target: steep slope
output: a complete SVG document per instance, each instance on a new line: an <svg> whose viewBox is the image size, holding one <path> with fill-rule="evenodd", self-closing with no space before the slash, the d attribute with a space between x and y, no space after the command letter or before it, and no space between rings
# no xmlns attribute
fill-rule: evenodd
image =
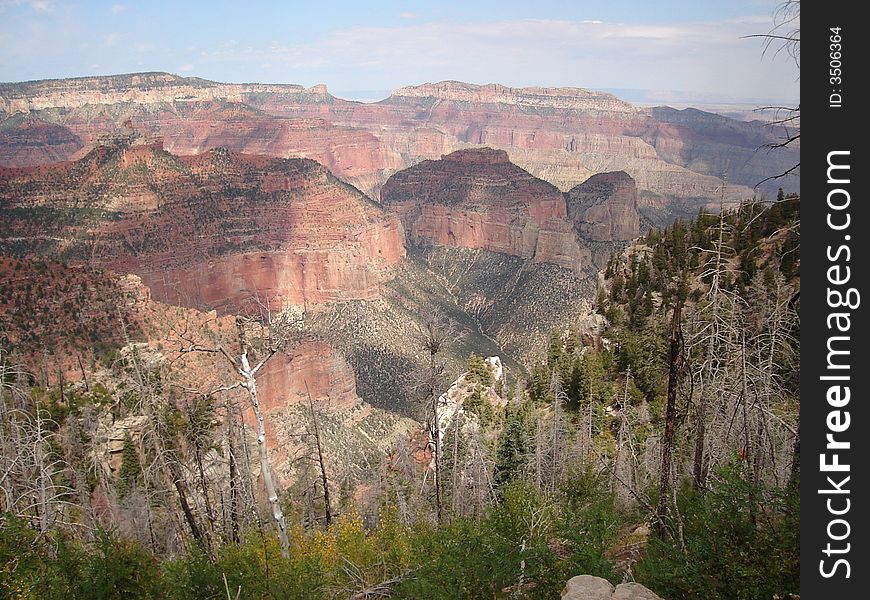
<svg viewBox="0 0 870 600"><path fill-rule="evenodd" d="M640 232L640 215L638 207L638 191L634 180L625 171L597 174L565 193L568 217L574 225L577 235L586 241L593 251L593 261L596 267L603 268L612 251L637 237Z"/></svg>
<svg viewBox="0 0 870 600"><path fill-rule="evenodd" d="M283 160L240 155L221 150L183 159L163 151L159 144L143 144L120 138L111 145L99 147L82 160L52 168L0 171L0 196L4 209L4 238L0 243L2 253L52 255L75 261L87 260L116 271L140 275L157 299L186 306L235 312L254 295L274 309L325 301L377 297L379 287L404 254L401 224L356 190L333 177L326 168L308 159Z"/></svg>
<svg viewBox="0 0 870 600"><path fill-rule="evenodd" d="M306 329L344 356L353 371L359 395L372 405L417 417L420 400L418 387L425 361L420 344L421 313L435 308L448 319L457 336L444 348L448 375L460 372L469 354L501 355L510 370L535 362L551 328L583 317L595 290L595 268L588 245L601 257L624 242L637 228L636 192L631 178L621 173L599 175L568 195L510 163L504 150L468 149L400 171L385 185L383 206L376 204L311 160L242 155L220 149L193 156L174 156L155 142L129 133L114 135L77 162L23 169L0 169L1 255L27 259L60 261L69 268L137 275L155 301L227 315L289 308L306 311ZM58 299L70 314L53 322L69 322L89 297L73 290ZM97 329L110 347L124 339L112 314ZM326 378L340 398L346 382ZM11 339L24 339L18 328Z"/></svg>
<svg viewBox="0 0 870 600"><path fill-rule="evenodd" d="M729 182L753 185L769 177L782 173L799 163L800 145L798 139L787 147L770 152L769 145L784 141L797 131L784 125L773 125L758 121L740 121L691 108L679 110L664 106L646 110L658 125L643 136L663 159L696 172L719 177L726 173ZM762 186L762 190L772 195L776 193L776 187L784 180L778 180ZM790 191L799 191L799 186L786 179L785 190Z"/></svg>
<svg viewBox="0 0 870 600"><path fill-rule="evenodd" d="M550 330L562 323L573 323L588 312L595 288L595 270L588 244L596 248L602 262L638 230L637 193L632 179L622 172L593 177L571 197L509 162L505 151L482 148L457 151L434 161L425 161L391 176L382 189L382 205L401 216L409 240L409 256L430 279L439 285L450 302L473 318L477 331L493 341L508 361L529 366L536 360ZM404 269L390 287L398 291L413 289Z"/></svg>
<svg viewBox="0 0 870 600"><path fill-rule="evenodd" d="M658 128L658 123L640 110L608 94L575 88L511 88L494 84L480 86L456 82L441 82L396 90L390 98L379 104L402 116L397 122L414 122L418 125L411 131L404 128L405 135L412 141L421 131L433 130L465 144L484 145L505 149L512 160L536 176L544 178L566 190L597 172L623 170L629 173L653 201L659 197L669 201L680 199L693 201L713 197L720 181L706 173L696 173L662 158L645 138ZM735 185L734 200L751 193L745 188ZM363 126L357 121L335 119L339 122ZM755 183L733 178L735 184Z"/></svg>
<svg viewBox="0 0 870 600"><path fill-rule="evenodd" d="M338 481L358 483L359 465L379 462L394 445L401 444L421 425L410 419L373 407L358 396L354 372L341 354L324 342L316 339L306 339L296 344L290 352L277 355L267 363L258 379L262 408L267 421L267 431L275 472L285 484L316 479L309 475L310 464L304 461L300 465L299 456L313 456L313 420L316 416L323 446L326 450L326 467L337 493ZM244 418L251 427L255 426L254 413L248 409Z"/></svg>
<svg viewBox="0 0 870 600"><path fill-rule="evenodd" d="M490 250L539 262L550 262L578 272L585 267L590 257L588 250L579 244L566 220L565 202L559 190L512 164L505 151L482 148L458 151L442 157L440 161L425 161L393 175L382 188L381 198L383 205L400 216L411 241L415 244Z"/></svg>
<svg viewBox="0 0 870 600"><path fill-rule="evenodd" d="M23 351L56 346L45 332L57 332L59 351L67 344L84 348L98 335L106 353L123 345L124 337L115 307L125 306L114 284L99 285L98 272L112 280L118 274L135 273L155 301L226 314L259 312L261 303L276 311L289 306L306 310L306 328L346 356L364 399L379 406L414 415L417 398L415 372L422 364L418 343L421 310L438 306L449 316L462 340L447 351L451 372L459 370L470 352L497 354L498 346L480 332L480 325L435 280L423 264L406 261L401 221L329 173L324 167L307 159L272 159L217 150L183 158L164 151L159 143L130 136L115 136L77 162L23 169L0 169L0 215L3 227L0 250L16 283L0 297L5 338ZM35 278L30 264L41 264L48 260L50 273L83 273L69 282ZM348 399L346 377L320 379L340 398ZM43 282L50 282L47 297L38 306L23 302ZM89 276L95 281L80 293L78 283ZM88 330L78 336L75 315ZM91 314L103 315L91 327Z"/></svg>
<svg viewBox="0 0 870 600"><path fill-rule="evenodd" d="M221 146L240 151L313 158L375 198L383 182L399 169L467 147L486 146L504 149L514 163L565 191L597 172L624 170L637 181L641 206L661 214L659 220L696 212L699 205L715 202L717 206L723 172L728 178L727 200L735 202L753 195L749 187L794 160L798 151L758 152L765 144L775 143L779 134L760 122L742 123L700 111L641 110L608 94L573 88L510 88L494 84L480 86L452 81L397 89L389 99L373 104L349 102L331 96L324 86L226 84L157 73L0 85L0 114L9 119L24 113L69 130L54 137L78 137L89 147L103 132L116 131L128 120L139 130L164 137L169 150L183 154ZM40 164L46 159L79 157L70 145L62 151L17 153L16 163L7 158L0 165ZM770 195L778 184L797 190L798 178L763 187Z"/></svg>
<svg viewBox="0 0 870 600"><path fill-rule="evenodd" d="M63 126L19 114L4 120L0 120L0 165L16 167L62 162L79 153L85 146L84 142L70 130Z"/></svg>

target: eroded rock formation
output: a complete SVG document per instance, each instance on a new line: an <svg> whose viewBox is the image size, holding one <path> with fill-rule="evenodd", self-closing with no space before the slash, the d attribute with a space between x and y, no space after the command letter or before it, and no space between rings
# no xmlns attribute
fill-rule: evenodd
<svg viewBox="0 0 870 600"><path fill-rule="evenodd" d="M567 219L565 203L560 191L550 184L536 178L510 162L506 151L482 148L458 151L442 157L440 161L425 161L391 177L384 186L381 196L383 204L400 215L411 240L417 244L489 250L541 262L549 262L578 271L587 264L591 254L577 240Z"/></svg>
<svg viewBox="0 0 870 600"><path fill-rule="evenodd" d="M583 183L572 188L566 195L568 218L574 223L579 235L588 240L601 241L631 241L640 234L640 224L637 188L633 179L623 171L594 175Z"/></svg>
<svg viewBox="0 0 870 600"><path fill-rule="evenodd" d="M8 236L0 243L18 251L49 252L66 259L86 261L120 272L139 274L156 299L186 306L235 312L253 297L274 309L337 300L375 298L382 283L405 253L401 223L355 189L335 178L324 166L307 159L273 159L236 154L221 149L190 157L175 157L156 144L139 144L117 139L115 145L101 146L79 161L53 167L0 171L2 203L9 210L3 223Z"/></svg>
<svg viewBox="0 0 870 600"><path fill-rule="evenodd" d="M335 174L376 198L384 181L397 170L469 146L486 146L504 149L514 163L565 191L598 172L624 170L638 183L641 205L657 221L697 211L698 205L719 200L722 174L728 177L727 201L738 201L752 195L751 185L797 161L798 150L786 149L778 153L756 152L760 147L777 141L777 133L759 122L744 123L700 111L674 111L670 109L640 109L609 94L576 88L511 88L495 84L480 86L453 81L402 88L375 105L345 101L330 95L324 86L226 84L159 73L134 74L0 85L0 119L33 118L61 127L48 136L55 141L42 151L23 141L13 156L0 155L0 165L30 165L82 156L104 133L117 131L127 123L139 130L165 138L168 149L183 154L219 147L280 157L310 157L328 166ZM775 193L776 184L797 190L797 179L777 182L766 192ZM61 140L77 138L86 146L82 149Z"/></svg>

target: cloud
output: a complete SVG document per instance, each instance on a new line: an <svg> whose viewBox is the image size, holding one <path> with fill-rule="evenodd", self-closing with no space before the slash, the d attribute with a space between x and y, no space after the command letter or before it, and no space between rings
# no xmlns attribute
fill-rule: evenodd
<svg viewBox="0 0 870 600"><path fill-rule="evenodd" d="M29 3L32 9L39 13L43 13L50 12L54 9L54 4L53 0L31 0Z"/></svg>
<svg viewBox="0 0 870 600"><path fill-rule="evenodd" d="M398 15L402 19L407 19L409 20L418 18L419 14L412 12L403 12Z"/></svg>
<svg viewBox="0 0 870 600"><path fill-rule="evenodd" d="M189 63L182 65L178 67L177 71L180 73L185 73L190 72L194 70L194 65Z"/></svg>
<svg viewBox="0 0 870 600"><path fill-rule="evenodd" d="M118 15L126 11L128 8L125 4L113 4L110 8L110 12L114 15Z"/></svg>
<svg viewBox="0 0 870 600"><path fill-rule="evenodd" d="M246 47L223 44L201 55L212 71L235 69L238 73L268 63L296 82L328 79L348 89L378 89L452 78L477 83L497 82L515 86L558 86L684 90L722 97L765 98L796 97L798 93L793 65L762 57L760 44L741 36L767 31L771 23L770 17L750 17L725 21L663 24L628 24L592 20L582 21L527 19L483 23L417 22L397 26L357 27L334 31L309 44L295 44L288 40Z"/></svg>
<svg viewBox="0 0 870 600"><path fill-rule="evenodd" d="M595 20L526 19L498 20L481 23L434 21L424 16L389 26L356 26L322 33L308 41L273 34L256 41L245 38L220 37L210 45L165 47L131 33L105 30L87 36L73 27L48 26L45 19L29 19L28 28L43 26L44 30L17 29L5 32L8 39L0 38L0 55L26 57L31 62L65 61L69 73L95 61L112 70L129 69L147 56L147 64L168 70L181 63L180 71L189 71L226 81L263 80L307 85L323 81L340 90L392 89L406 85L452 79L481 84L495 82L511 86L551 86L656 90L680 90L708 97L755 98L793 100L799 98L796 67L786 55L764 54L761 40L741 37L768 32L773 25L771 17L752 16L718 21L678 23L624 23ZM81 49L63 57L60 47ZM8 6L16 0L0 0L0 7ZM19 0L21 9L32 5L28 0ZM131 5L126 0L117 6Z"/></svg>
<svg viewBox="0 0 870 600"><path fill-rule="evenodd" d="M105 47L112 47L116 45L120 41L123 36L120 32L110 32L103 37L103 43Z"/></svg>
<svg viewBox="0 0 870 600"><path fill-rule="evenodd" d="M38 13L49 13L54 11L55 0L28 0L26 3L32 10ZM0 0L0 14L8 10L22 5L25 1L21 0Z"/></svg>
<svg viewBox="0 0 870 600"><path fill-rule="evenodd" d="M135 41L130 46L138 53L152 52L158 49L160 47L153 43L145 41Z"/></svg>

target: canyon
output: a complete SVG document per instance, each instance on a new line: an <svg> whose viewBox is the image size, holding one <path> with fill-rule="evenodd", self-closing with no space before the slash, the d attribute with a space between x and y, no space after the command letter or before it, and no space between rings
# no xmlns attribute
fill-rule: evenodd
<svg viewBox="0 0 870 600"><path fill-rule="evenodd" d="M0 198L4 235L0 240L0 254L10 257L8 273L41 259L67 265L69 274L77 272L135 277L153 301L221 315L289 311L304 315L308 331L334 352L346 360L364 402L411 417L420 411L412 376L421 366L417 341L423 311L436 306L457 328L457 341L446 350L449 372L460 373L468 354L504 355L507 366L520 372L537 360L551 328L577 322L590 312L597 267L592 258L620 247L639 233L638 191L632 179L623 172L597 175L568 194L511 163L505 150L469 147L396 173L384 184L380 203L376 203L311 159L282 159L239 153L220 148L193 155L174 155L160 141L129 129L100 141L87 155L75 161L32 167L0 168ZM8 312L11 344L32 337L26 329L52 330L42 322L73 323L79 295L34 304L41 309L14 318L24 290L36 284L25 275L14 286ZM119 344L112 315L99 323L102 340ZM76 339L80 346L89 334L82 330ZM120 296L106 292L104 304ZM60 266L50 269L62 281Z"/></svg>
<svg viewBox="0 0 870 600"><path fill-rule="evenodd" d="M296 85L227 84L160 73L138 74L0 85L0 166L26 166L82 157L103 135L129 127L163 139L167 151L188 155L219 147L246 153L313 158L373 198L379 197L380 188L393 173L421 161L464 148L485 146L505 150L512 162L566 192L598 172L625 170L637 183L641 210L649 224L661 224L676 216L694 215L701 206L719 207L724 176L726 202L733 203L753 196L753 187L771 173L782 172L797 162L799 148L773 153L759 151L781 139L782 132L760 121L742 122L700 111L636 107L609 94L576 88L520 88L447 82L400 88L384 101L368 104L335 98L323 84L307 88ZM780 184L788 191L799 191L799 177L763 184L759 191L771 197ZM44 140L38 144L26 144L27 130Z"/></svg>
<svg viewBox="0 0 870 600"><path fill-rule="evenodd" d="M292 314L302 324L290 349L271 358L258 378L277 475L286 482L302 479L293 460L316 412L330 444L329 465L336 478L352 477L342 466L358 464L417 438L425 410L418 386L426 371L420 335L434 309L455 332L443 350L447 383L463 372L469 355L498 356L514 380L541 359L551 330L577 329L592 319L599 272L612 254L650 227L750 198L762 174L787 168L797 153L765 154L755 150L776 140L777 133L759 122L739 122L700 111L638 108L609 94L574 88L525 88L446 82L401 88L381 102L366 104L334 98L324 86L226 84L158 72L0 85L0 271L8 283L0 297L0 343L34 360L47 380L95 377L132 348L172 367L176 377L213 387L234 377L207 354L194 358L177 350L179 331L197 331L202 339L232 345L234 315Z"/></svg>
<svg viewBox="0 0 870 600"><path fill-rule="evenodd" d="M407 374L420 362L415 344L424 310L435 305L457 325L462 340L448 350L450 369L459 370L470 352L492 355L504 353L508 366L520 369L534 362L551 327L574 322L589 311L597 267L592 255L602 257L639 234L638 194L632 178L622 172L597 175L567 195L510 162L506 151L484 148L460 150L396 173L384 185L380 204L373 201L310 159L280 159L232 152L221 148L193 155L167 153L160 141L129 132L106 139L78 161L36 167L0 168L4 237L0 239L0 253L18 260L46 260L138 278L155 301L222 315L290 311L305 314L310 331L346 357L354 372L365 401L412 417L418 406ZM112 330L111 318L102 329Z"/></svg>

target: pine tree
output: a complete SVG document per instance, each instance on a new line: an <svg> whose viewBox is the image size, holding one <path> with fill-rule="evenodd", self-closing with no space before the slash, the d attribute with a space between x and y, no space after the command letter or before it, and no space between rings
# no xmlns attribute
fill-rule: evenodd
<svg viewBox="0 0 870 600"><path fill-rule="evenodd" d="M501 487L506 483L516 478L520 473L525 463L528 452L527 435L520 415L512 414L507 417L505 426L501 436L496 455L496 462L494 476L494 482L497 487Z"/></svg>
<svg viewBox="0 0 870 600"><path fill-rule="evenodd" d="M142 469L137 450L129 432L125 432L122 453L122 460L118 475L117 490L121 498L125 497L141 482L142 476Z"/></svg>

